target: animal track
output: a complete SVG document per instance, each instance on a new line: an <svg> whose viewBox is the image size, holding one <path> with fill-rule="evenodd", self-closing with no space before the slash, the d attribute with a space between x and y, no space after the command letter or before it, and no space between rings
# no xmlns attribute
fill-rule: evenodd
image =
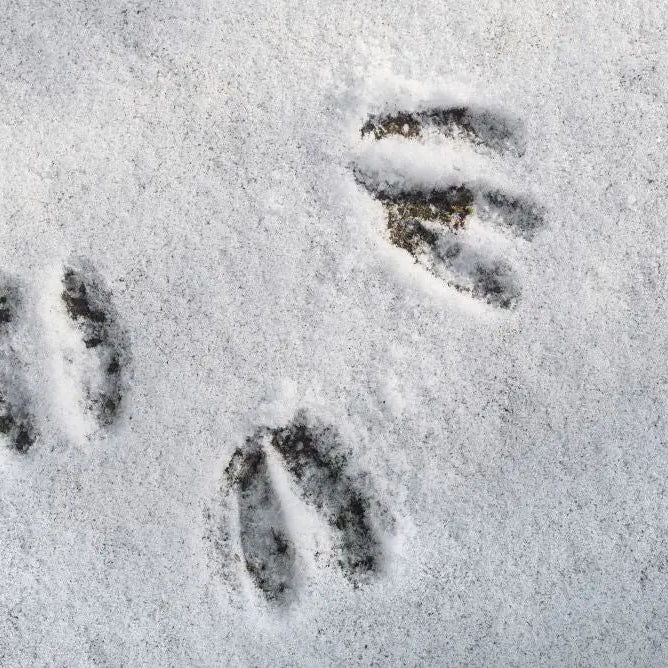
<svg viewBox="0 0 668 668"><path fill-rule="evenodd" d="M450 137L464 138L471 142L485 146L501 152L511 150L521 155L524 151L519 124L515 121L487 111L478 111L464 107L454 107L445 109L434 108L415 112L401 112L383 115L371 115L361 130L362 137L371 134L378 140L391 135L397 135L405 137L421 137L430 132L434 132Z"/></svg>
<svg viewBox="0 0 668 668"><path fill-rule="evenodd" d="M84 399L84 411L92 413L98 425L107 426L114 420L122 399L125 371L130 357L125 336L112 307L110 293L103 287L101 279L89 265L66 266L62 274L60 300L53 293L48 303L48 339L64 353L48 356L45 361L62 359L70 377L50 376L49 380L54 386L47 394L59 400L58 419L64 423L80 409L70 391L73 386L78 386ZM11 448L21 453L26 453L41 435L37 426L35 398L40 394L28 387L24 349L26 345L16 334L28 315L28 303L24 303L23 292L14 281L4 280L0 282L0 434ZM39 369L39 378L44 377L46 369ZM74 344L71 340L73 332L77 333ZM57 325L62 320L66 323L64 327Z"/></svg>
<svg viewBox="0 0 668 668"><path fill-rule="evenodd" d="M20 297L18 287L5 281L0 288L0 362L2 370L0 381L0 432L10 447L20 453L25 453L35 442L37 434L34 424L34 418L28 409L29 401L19 373L21 365L11 341L15 320L20 310Z"/></svg>
<svg viewBox="0 0 668 668"><path fill-rule="evenodd" d="M245 559L246 568L257 586L270 601L287 600L294 588L295 566L295 549L285 526L285 520L279 499L272 485L267 465L266 454L257 438L247 439L245 450L236 451L226 471L229 481L238 488L240 540Z"/></svg>
<svg viewBox="0 0 668 668"><path fill-rule="evenodd" d="M61 296L69 316L79 331L86 349L93 352L99 372L84 380L84 393L87 409L93 413L100 424L105 425L111 424L119 408L123 393L122 373L127 363L128 351L123 332L112 307L111 293L104 288L101 278L90 266L83 265L79 267L69 266L65 267L62 283L64 288Z"/></svg>
<svg viewBox="0 0 668 668"><path fill-rule="evenodd" d="M306 412L300 411L286 428L262 429L246 441L245 447L236 451L226 471L227 478L238 497L240 542L247 571L256 585L268 600L284 603L290 599L296 590L295 573L296 548L287 528L280 498L273 485L267 464L267 452L271 449L278 454L293 482L299 496L325 520L334 539L334 558L346 578L357 587L383 568L383 549L377 530L391 522L388 512L373 496L366 492L365 475L353 473L348 454L342 446L339 435L333 427L321 425L309 418Z"/></svg>
<svg viewBox="0 0 668 668"><path fill-rule="evenodd" d="M367 173L360 163L354 166L355 178L385 207L389 240L398 247L410 253L417 263L452 287L498 308L509 308L515 305L521 293L518 281L510 264L496 253L489 243L481 243L468 233L469 223L474 217L493 233L495 229L505 229L515 237L531 240L544 224L542 210L529 199L521 196L511 196L484 182L449 184L442 188L421 187L400 188L388 185L378 175ZM457 107L371 116L361 129L362 138L371 136L373 141L382 141L393 135L412 141L439 135L471 145L476 149L485 148L502 153L511 152L518 156L523 155L523 144L517 123L489 112Z"/></svg>
<svg viewBox="0 0 668 668"><path fill-rule="evenodd" d="M349 474L348 454L343 451L338 434L332 427L311 425L305 413L300 411L292 423L285 428L274 430L271 436L271 444L282 456L290 472L295 477L304 500L315 506L326 518L331 527L340 533L338 562L345 575L353 581L358 581L366 575L377 571L381 568L382 556L381 544L375 536L370 517L375 502L365 496L354 477Z"/></svg>

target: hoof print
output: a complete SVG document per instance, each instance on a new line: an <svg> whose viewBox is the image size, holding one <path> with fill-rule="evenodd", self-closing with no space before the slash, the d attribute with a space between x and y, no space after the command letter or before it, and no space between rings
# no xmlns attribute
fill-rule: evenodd
<svg viewBox="0 0 668 668"><path fill-rule="evenodd" d="M84 392L87 408L101 425L108 425L113 422L117 414L123 398L123 374L128 358L128 349L123 331L119 325L112 303L111 293L104 287L101 277L89 266L84 265L79 267L69 266L65 268L62 280L63 290L61 296L68 316L79 332L85 347L95 359L95 371L84 382Z"/></svg>
<svg viewBox="0 0 668 668"><path fill-rule="evenodd" d="M343 449L338 432L332 427L310 423L307 415L302 412L297 415L291 424L272 433L271 444L282 457L288 470L295 479L298 490L305 502L315 507L326 520L334 534L337 553L337 561L346 577L356 583L381 570L382 562L382 550L373 525L372 516L375 509L377 514L381 506L363 491L362 476L354 476L349 461L350 455Z"/></svg>
<svg viewBox="0 0 668 668"><path fill-rule="evenodd" d="M468 142L488 147L499 152L511 150L521 155L524 150L519 123L513 119L485 110L480 111L465 107L435 108L412 112L399 112L382 115L371 115L361 129L362 138L371 134L375 140L379 140L392 135L410 138L421 137L430 132L434 132L447 137L466 139Z"/></svg>
<svg viewBox="0 0 668 668"><path fill-rule="evenodd" d="M26 453L36 441L38 435L30 408L30 401L27 397L20 372L21 364L11 340L13 336L20 310L19 289L14 285L5 284L0 289L0 432L9 447L19 453Z"/></svg>
<svg viewBox="0 0 668 668"><path fill-rule="evenodd" d="M5 397L0 396L0 432L7 440L9 447L20 453L26 453L35 442L37 437L33 424L33 419L24 408L10 404Z"/></svg>
<svg viewBox="0 0 668 668"><path fill-rule="evenodd" d="M240 542L247 571L256 586L269 602L284 603L289 600L294 590L295 568L295 550L286 528L280 501L272 485L266 459L266 454L257 441L249 440L245 450L236 452L226 472L230 483L237 489L239 517Z"/></svg>
<svg viewBox="0 0 668 668"><path fill-rule="evenodd" d="M0 327L9 323L13 320L14 314L12 304L12 299L13 295L7 294L0 294Z"/></svg>
<svg viewBox="0 0 668 668"><path fill-rule="evenodd" d="M452 287L494 307L507 310L517 304L522 291L513 269L488 243L483 249L469 232L470 222L474 217L492 232L506 230L514 237L531 240L544 225L543 210L529 199L522 196L512 196L486 185L483 181L451 185L438 189L422 189L418 187L391 190L376 176L372 178L358 166L354 166L355 179L385 208L389 241L397 247L410 253L417 264ZM361 129L362 136L381 141L393 135L407 138L426 137L435 133L498 152L512 151L518 155L523 154L519 123L493 113L458 107L370 116Z"/></svg>
<svg viewBox="0 0 668 668"><path fill-rule="evenodd" d="M30 353L34 328L28 306L23 285L12 278L0 276L0 439L16 452L25 453L39 440L46 439L48 433L38 425L46 418L51 425L58 424L71 436L87 438L99 426L109 426L117 416L124 392L130 355L126 337L112 304L111 296L97 273L85 262L67 266L45 294L43 321L50 329L48 337L42 338L38 354ZM46 380L47 387L42 391L28 383L28 376Z"/></svg>
<svg viewBox="0 0 668 668"><path fill-rule="evenodd" d="M255 585L269 601L281 603L291 600L297 589L295 573L296 544L288 529L281 500L272 480L267 462L268 452L273 451L277 466L283 466L299 498L314 509L327 526L333 542L334 561L348 580L357 587L382 570L384 562L383 548L378 531L380 526L387 526L389 514L372 493L366 476L355 472L350 462L350 453L343 448L338 431L310 419L306 412L300 411L287 426L275 429L261 429L235 452L225 472L229 487L237 491L239 519L239 539L247 571Z"/></svg>

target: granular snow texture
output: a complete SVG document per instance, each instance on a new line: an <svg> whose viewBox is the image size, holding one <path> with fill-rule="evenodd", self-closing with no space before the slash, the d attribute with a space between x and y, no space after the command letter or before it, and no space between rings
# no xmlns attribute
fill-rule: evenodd
<svg viewBox="0 0 668 668"><path fill-rule="evenodd" d="M668 432L667 188L668 12L661 1L287 1L6 0L0 20L0 240L3 251L0 287L0 663L5 666L667 665L668 661Z"/></svg>

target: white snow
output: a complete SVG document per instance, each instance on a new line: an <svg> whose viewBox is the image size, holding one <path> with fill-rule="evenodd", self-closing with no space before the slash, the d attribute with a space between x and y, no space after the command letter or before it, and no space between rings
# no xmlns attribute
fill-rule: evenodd
<svg viewBox="0 0 668 668"><path fill-rule="evenodd" d="M666 131L668 15L661 3L420 0L416 2L166 2L7 2L0 17L0 191L2 270L25 287L24 313L10 339L43 436L26 454L0 446L0 664L9 666L168 665L178 666L451 665L665 665L668 570L667 337ZM321 519L298 498L279 461L270 462L298 539L300 591L286 610L266 603L233 555L238 521L233 497L225 493L224 471L232 454L258 426L284 426L304 406L338 429L374 490L396 519L386 572L357 589L315 551L329 540ZM547 211L545 228L531 241L483 231L479 220L470 231L512 263L523 289L517 310L497 310L445 286L387 240L383 207L355 182L351 168L358 160L400 184L437 185L462 173L532 197ZM114 429L92 431L78 408L81 383L62 369L63 345L81 360L58 311L58 270L72 257L86 257L108 284L132 347L132 384ZM522 158L461 149L448 139L370 141L359 136L367 115L444 104L496 110L524 122L525 153Z"/></svg>

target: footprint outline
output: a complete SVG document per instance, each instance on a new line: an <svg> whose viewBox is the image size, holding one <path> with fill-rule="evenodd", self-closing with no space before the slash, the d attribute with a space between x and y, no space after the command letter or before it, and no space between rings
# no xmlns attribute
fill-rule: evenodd
<svg viewBox="0 0 668 668"><path fill-rule="evenodd" d="M476 248L476 244L466 233L467 222L474 214L491 234L504 233L514 239L531 241L545 224L544 210L526 195L506 192L483 179L463 180L440 187L401 187L388 185L376 174L364 170L363 161L358 160L350 165L354 178L385 210L389 242L412 255L415 263L453 288L489 305L503 309L513 308L519 301L521 289L515 270L500 252L490 253L489 248ZM468 144L478 151L485 151L522 157L526 149L519 120L489 110L458 106L441 108L434 107L410 112L400 111L369 115L359 131L363 141L378 142L396 135L403 141L428 142L430 133Z"/></svg>
<svg viewBox="0 0 668 668"><path fill-rule="evenodd" d="M261 517L242 518L242 509L245 503L243 486L248 484L247 473L255 468L255 477L266 477L266 453L271 449L287 474L300 500L315 511L320 520L324 521L333 540L332 558L345 578L356 588L383 572L386 560L381 532L392 525L392 517L381 501L363 488L366 476L352 465L349 454L336 427L321 422L313 415L302 409L285 426L273 428L262 427L246 440L244 446L235 450L225 471L228 491L235 491L239 513L239 539L246 571L256 587L270 603L285 605L293 601L299 588L295 573L295 561L299 550L283 516L279 527L264 527L266 539L255 541L254 547L271 545L269 538L273 531L280 538L273 553L270 548L260 555L245 551L251 541L244 542L244 532L253 531L266 520L263 508L252 508ZM284 505L270 479L272 505ZM267 578L266 571L273 564L275 569L274 578ZM257 563L264 565L258 574ZM266 515L276 514L272 507ZM282 542L286 543L282 550L278 549ZM255 482L259 487L268 484ZM257 461L263 462L258 470Z"/></svg>

